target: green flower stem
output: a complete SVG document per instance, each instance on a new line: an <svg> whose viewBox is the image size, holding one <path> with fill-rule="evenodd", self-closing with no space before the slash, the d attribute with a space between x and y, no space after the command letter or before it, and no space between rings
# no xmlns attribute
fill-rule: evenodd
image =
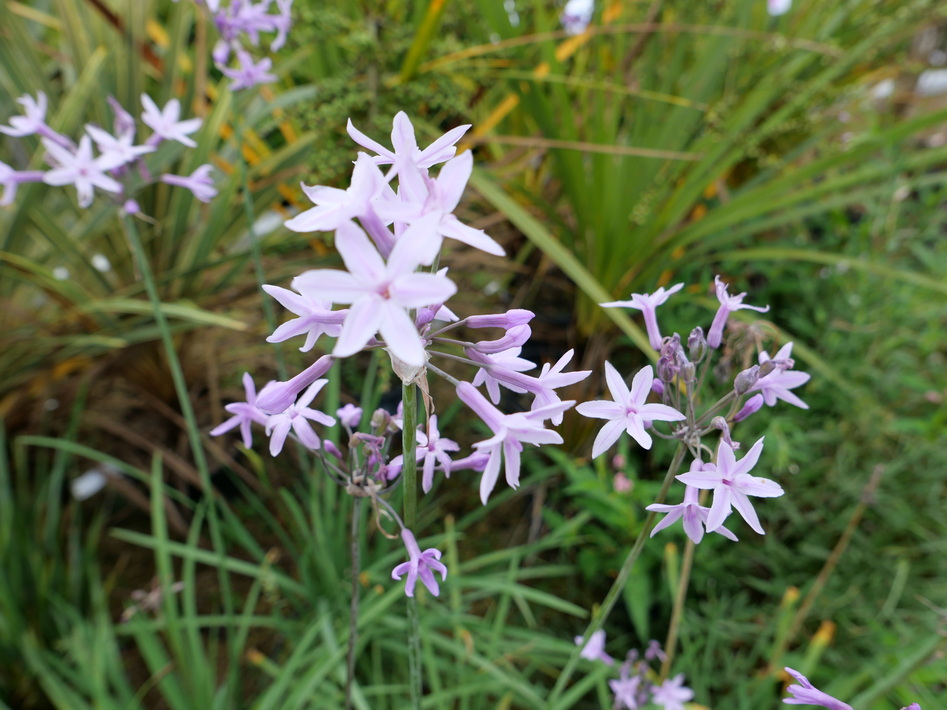
<svg viewBox="0 0 947 710"><path fill-rule="evenodd" d="M662 663L659 680L662 682L667 679L676 650L677 641L679 636L680 626L692 569L696 546L692 540L688 538L686 545L676 593L675 600L667 637L664 646L665 658Z"/></svg>
<svg viewBox="0 0 947 710"><path fill-rule="evenodd" d="M646 519L643 527L627 556L616 578L601 605L593 616L583 636L583 640L573 651L565 667L559 676L547 703L548 708L555 708L555 702L560 698L577 666L582 649L592 635L601 628L614 607L647 540L658 514L652 510ZM669 489L681 466L687 447L681 442L675 453L655 502L657 504L663 503Z"/></svg>
<svg viewBox="0 0 947 710"><path fill-rule="evenodd" d="M352 694L354 683L357 639L357 626L359 610L359 586L360 550L359 537L361 518L361 498L354 498L350 532L350 552L352 569L349 632L349 646L348 650L345 701L346 710L352 710Z"/></svg>
<svg viewBox="0 0 947 710"><path fill-rule="evenodd" d="M404 383L402 388L403 420L402 434L403 448L402 488L403 494L403 519L405 527L413 531L417 520L417 469L415 453L416 445L417 411L417 385ZM408 608L409 636L408 654L409 658L409 679L412 708L419 710L422 696L421 648L420 639L420 622L416 598L410 596L407 600Z"/></svg>

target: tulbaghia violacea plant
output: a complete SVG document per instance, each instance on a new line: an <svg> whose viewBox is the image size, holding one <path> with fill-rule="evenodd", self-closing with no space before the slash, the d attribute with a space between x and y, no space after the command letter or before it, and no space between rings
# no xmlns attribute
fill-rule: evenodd
<svg viewBox="0 0 947 710"><path fill-rule="evenodd" d="M258 51L261 41L260 35L275 33L269 42L269 51L276 52L285 44L292 22L291 11L294 0L194 0L195 5L207 9L219 34L219 38L212 52L214 63L221 72L231 80L230 87L233 92L276 81L277 77L271 73L272 60L267 57L256 59L253 52Z"/></svg>
<svg viewBox="0 0 947 710"><path fill-rule="evenodd" d="M789 685L786 689L790 697L784 698L782 703L790 705L805 705L825 708L829 710L853 710L850 705L814 687L810 681L801 673L791 668L787 667L784 669L797 683ZM901 710L922 710L918 702L913 702L908 706L901 708Z"/></svg>
<svg viewBox="0 0 947 710"><path fill-rule="evenodd" d="M774 406L780 401L802 408L808 407L792 390L807 382L810 375L793 370L792 343L786 343L772 358L766 351L758 353L758 364L738 373L721 399L708 398L704 391L707 381L714 378L714 355L722 345L730 313L743 308L766 313L770 308L743 304L746 293L730 296L727 285L718 275L713 282L719 305L705 339L702 327L695 327L684 342L678 333L662 338L655 309L684 287L682 283L647 294L632 294L630 300L602 303L602 307L625 307L642 311L650 342L660 354L655 367L646 366L634 374L630 389L621 373L609 362L605 363L605 380L612 399L580 403L575 409L583 416L606 420L593 441L592 457L601 456L626 433L641 447L651 449L655 437L676 442L677 450L656 501L646 507L650 514L639 539L629 553L612 591L582 638L590 641L608 615L645 539L681 521L691 551L711 532L736 542L738 537L724 525L734 510L759 535L765 532L750 498L772 498L784 494L777 482L754 474L763 450L763 437L745 449L731 435L731 429L766 406ZM689 691L667 679L676 644L675 626L681 611L676 606L660 678L661 683L653 701L665 707L680 707ZM617 707L639 707L631 703L643 681L638 676L623 672L621 679L612 682ZM678 504L665 502L675 480L685 485ZM564 685L574 666L575 657L560 678L557 689ZM679 582L685 590L689 576L682 574ZM678 473L689 458L688 472ZM709 507L701 498L712 494Z"/></svg>
<svg viewBox="0 0 947 710"><path fill-rule="evenodd" d="M469 126L456 127L421 150L411 120L402 111L394 117L390 149L361 133L349 122L348 133L366 152L358 152L348 189L302 185L313 206L285 222L287 227L296 232L332 231L344 269L313 269L300 273L288 285L265 285L265 290L294 315L268 338L272 343L301 337L303 353L315 348L324 334L336 339L331 351L290 381L268 383L257 393L250 375L245 376L246 402L226 406L233 416L211 432L217 434L239 427L248 445L247 430L256 422L271 439L270 452L278 455L288 436L315 453L329 476L353 496L370 499L374 509L396 523L410 560L394 569L396 579L407 573L406 593L412 596L417 578L436 596L439 590L431 571L447 574L435 550L421 552L410 526L416 522L407 500L416 494L415 465L422 466L421 489L430 492L435 476L465 469L481 471L480 498L485 504L502 471L507 484L519 486L520 455L526 445L538 446L563 441L548 423L557 424L575 401L561 399L557 391L590 375L589 371L564 372L573 352L531 374L538 365L519 356L530 335L531 312L515 308L504 313L458 316L446 304L457 292L457 286L440 264L447 239L501 257L504 249L482 231L464 224L453 214L473 168L470 152L457 155L455 145ZM348 442L321 440L312 425L328 425L331 417L312 408L323 377L336 362L364 350L385 350L406 394L402 419L375 412L369 433L352 431L354 407L337 413L349 432ZM453 458L460 446L439 432L435 402L429 398L428 376L448 379L460 398L491 432L469 455ZM531 399L525 412L500 409L503 389ZM405 517L397 515L385 498L395 487L405 485ZM417 407L406 399L418 386L424 394L424 421L417 422ZM403 426L404 452L389 457L391 438ZM466 365L469 382L450 373Z"/></svg>
<svg viewBox="0 0 947 710"><path fill-rule="evenodd" d="M72 185L76 190L79 207L88 208L93 202L96 188L111 195L114 202L127 214L139 214L139 207L133 193L156 181L146 165L144 156L155 151L163 141L174 141L189 147L197 145L191 136L200 129L203 121L199 118L180 120L181 108L178 99L171 99L162 109L146 94L141 95L143 111L139 119L153 132L143 144L136 142L138 123L114 98L107 99L114 115L113 132L89 123L77 142L51 128L46 121L48 101L44 93L40 91L35 98L27 95L17 100L23 110L23 115L10 117L8 125L0 125L0 132L15 138L37 137L41 143L49 169L20 171L0 162L0 182L5 188L0 206L9 204L14 200L18 184L41 181L52 186ZM157 180L190 190L198 200L208 203L217 193L210 175L211 166L205 163L189 176L161 175Z"/></svg>

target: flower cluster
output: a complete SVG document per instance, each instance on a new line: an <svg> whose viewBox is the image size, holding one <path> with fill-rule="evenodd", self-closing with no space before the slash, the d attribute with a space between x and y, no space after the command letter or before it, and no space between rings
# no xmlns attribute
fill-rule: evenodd
<svg viewBox="0 0 947 710"><path fill-rule="evenodd" d="M291 11L293 0L232 0L228 3L220 0L194 0L196 4L205 7L212 14L214 23L219 33L219 39L212 53L215 64L220 71L231 80L230 88L235 91L276 81L277 77L271 73L272 60L267 57L256 60L252 51L259 47L261 34L275 33L269 44L270 51L275 52L283 47L292 24Z"/></svg>
<svg viewBox="0 0 947 710"><path fill-rule="evenodd" d="M370 152L358 152L349 189L302 185L313 206L285 222L287 227L296 232L332 231L345 269L312 269L295 276L288 288L268 284L264 290L294 315L269 336L270 343L303 337L302 352L313 350L323 335L336 339L332 351L286 382L270 382L256 394L251 376L245 374L246 402L226 405L233 416L211 432L216 436L239 426L246 446L252 445L251 426L256 422L270 438L270 454L279 455L288 437L294 439L321 458L329 475L353 495L369 496L380 507L388 509L381 496L399 483L405 455L421 463L423 492L431 491L436 474L468 469L482 472L479 496L485 505L502 472L508 485L519 486L521 453L526 445L561 444L562 438L546 424L558 425L575 402L559 398L558 390L584 379L591 371L564 371L574 356L572 351L534 373L538 365L520 356L530 336L533 313L519 308L496 314L458 316L445 304L458 290L439 263L447 239L501 257L505 250L481 230L463 224L454 213L473 168L471 153L456 154L456 144L470 126L457 127L421 149L408 116L401 111L394 117L390 149L361 133L349 122L348 131L355 143ZM474 445L470 455L453 459L460 446L439 433L435 402L425 401L426 419L417 427L415 451L388 458L389 434L373 427L373 451L357 455L347 470L337 462L340 445L321 438L312 425L330 426L336 420L311 406L334 362L368 349L384 349L389 354L394 373L408 386L419 385L425 393L429 374L444 377L455 387L457 397L480 418L491 435ZM400 528L411 561L394 569L396 579L406 573L409 597L418 578L434 593L438 591L432 571L447 575L434 550L420 552L412 534L389 509ZM528 410L508 412L500 408L502 390L532 398ZM470 370L467 382L447 372L465 366ZM494 331L496 337L484 339L483 330ZM429 169L442 165L435 176Z"/></svg>
<svg viewBox="0 0 947 710"><path fill-rule="evenodd" d="M161 110L146 93L141 98L143 109L139 119L153 132L143 143L136 143L137 121L113 97L108 100L114 114L113 132L88 123L78 143L50 127L46 119L48 103L44 93L39 92L35 98L27 95L18 99L24 114L9 119L9 125L0 125L0 132L15 138L38 136L45 150L45 160L49 167L46 171L20 171L0 162L0 184L5 188L0 205L8 205L14 200L18 184L40 182L55 186L73 185L77 192L79 206L86 209L93 203L95 188L115 195L117 201L124 204L126 213L138 213L138 205L131 196L131 190L154 181L142 157L156 150L163 141L175 141L189 147L198 145L190 136L200 128L202 121L198 118L180 120L180 102L173 98ZM160 176L160 181L188 189L201 201L207 202L217 194L210 174L211 165L203 165L189 176L165 174Z"/></svg>
<svg viewBox="0 0 947 710"><path fill-rule="evenodd" d="M723 525L734 509L759 535L764 533L750 497L778 497L784 492L777 482L751 474L762 453L763 439L758 439L740 459L736 454L741 445L731 438L731 427L761 409L763 405L774 406L779 400L805 409L807 405L792 390L807 382L810 375L793 370L792 343L787 343L772 357L765 351L758 353L759 363L737 374L729 394L699 412L700 395L714 350L720 348L730 313L743 308L766 312L769 308L743 304L745 293L732 296L719 276L715 277L715 293L720 304L705 339L702 328L696 327L684 343L677 333L662 338L655 310L683 287L683 283L648 294L632 294L631 300L603 303L604 307L629 307L642 312L651 345L658 351L657 376L650 365L635 374L630 390L616 368L606 361L605 374L612 401L585 402L575 408L584 416L608 420L593 442L593 458L603 454L626 432L644 449L651 449L652 434L681 441L691 455L689 471L675 477L686 486L681 504L666 504L662 501L648 506L648 510L666 515L652 530L652 535L681 519L686 535L697 544L706 532L716 532L733 541L738 538ZM721 436L714 452L701 439L714 432ZM709 508L701 505L700 490L712 491L713 499ZM672 423L668 435L655 431L655 422ZM661 399L660 403L647 401L651 394Z"/></svg>
<svg viewBox="0 0 947 710"><path fill-rule="evenodd" d="M634 710L645 707L650 703L665 710L684 710L685 704L694 697L694 692L684 685L684 674L679 674L672 678L656 684L657 673L649 666L653 661L665 661L665 655L658 641L651 641L642 658L635 648L626 653L626 659L619 668L619 677L608 681L614 697L614 707L619 710L623 709ZM592 634L580 653L582 658L614 666L615 660L605 652L606 633L603 629ZM578 635L575 639L575 644L581 644L582 637Z"/></svg>
<svg viewBox="0 0 947 710"><path fill-rule="evenodd" d="M789 685L786 689L791 697L783 699L783 703L793 705L808 705L822 707L831 710L852 710L851 706L814 687L804 675L787 666L784 670L796 680L798 684ZM900 710L921 710L921 706L916 702Z"/></svg>

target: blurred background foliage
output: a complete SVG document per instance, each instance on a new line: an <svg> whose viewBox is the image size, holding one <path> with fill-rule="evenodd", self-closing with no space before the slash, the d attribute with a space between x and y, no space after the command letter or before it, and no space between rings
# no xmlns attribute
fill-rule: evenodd
<svg viewBox="0 0 947 710"><path fill-rule="evenodd" d="M477 166L461 217L502 241L512 259L499 260L456 249L450 266L472 292L466 303L536 310L534 359L547 360L573 345L590 368L608 358L629 372L651 356L633 313L594 305L683 280L689 287L660 314L665 331L710 324L714 273L770 306L764 348L794 340L797 367L814 373L802 394L810 410L765 410L734 432L744 442L767 436L763 462L787 492L764 507L765 537L704 541L698 550L676 665L709 708L779 707L778 668L790 664L858 708L947 707L945 646L947 525L944 521L947 324L947 100L917 91L917 79L947 53L947 8L934 0L797 1L789 14L770 18L763 0L604 2L586 33L568 36L554 1L296 2L290 42L275 60L280 84L234 96L208 61L214 28L188 1L10 0L0 6L0 120L7 121L17 96L42 90L50 97L50 124L74 136L87 121L110 126L109 94L134 114L145 91L161 106L172 97L205 122L194 151L167 147L149 158L149 169L184 174L211 161L221 194L208 206L158 184L137 198L150 221L139 221L203 431L220 421L245 369L260 381L305 362L292 346L275 350L262 342L275 314L258 292L259 279L282 285L300 266L333 261L322 236L289 234L279 222L304 204L297 182L345 186L353 153L345 120L383 142L398 109L416 119L421 143L464 122ZM226 545L218 549L206 540L207 501L200 498L156 325L112 204L101 193L89 210L77 210L71 192L25 184L13 205L0 210L0 410L7 431L0 460L0 546L6 583L0 597L0 700L10 707L339 707L343 697L349 587L342 500L297 457L295 467L209 439ZM539 707L590 607L601 599L643 520L670 452L624 449L621 460L587 462L591 426L574 416L566 419L562 451L528 459L529 482L479 509L468 477L445 482L423 512L440 537L452 573L441 600L424 599L425 667L433 707ZM396 707L404 695L403 618L388 611L402 593L385 578L399 552L373 534L364 539L358 707ZM612 655L664 638L684 536L671 530L654 538L608 627ZM69 498L69 480L104 463L115 469L107 493L83 504ZM608 707L606 676L589 665L567 698L573 707ZM2 138L0 159L20 170L40 164L38 143ZM332 397L345 399L374 361L340 375ZM138 590L158 590L154 605L120 622ZM634 482L631 491L614 490L618 469ZM232 589L218 588L215 567L234 579ZM598 397L598 379L577 397ZM372 396L391 386L382 376Z"/></svg>

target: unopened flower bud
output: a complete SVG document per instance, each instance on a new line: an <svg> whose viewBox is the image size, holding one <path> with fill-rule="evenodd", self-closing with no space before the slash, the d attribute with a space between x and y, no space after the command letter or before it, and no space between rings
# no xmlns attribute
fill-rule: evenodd
<svg viewBox="0 0 947 710"><path fill-rule="evenodd" d="M764 377L768 375L772 372L777 369L777 363L772 360L767 360L760 364L758 373L760 378Z"/></svg>
<svg viewBox="0 0 947 710"><path fill-rule="evenodd" d="M698 326L693 329L688 337L687 344L691 361L695 363L700 363L706 354L707 350L707 343L702 328Z"/></svg>
<svg viewBox="0 0 947 710"><path fill-rule="evenodd" d="M655 378L652 382L652 386L651 387L652 391L660 397L663 397L665 389L664 383L659 379Z"/></svg>
<svg viewBox="0 0 947 710"><path fill-rule="evenodd" d="M471 316L466 319L466 326L473 328L484 328L493 327L507 329L516 326L527 324L536 315L532 312L524 309L511 309L504 314L484 315L477 315Z"/></svg>
<svg viewBox="0 0 947 710"><path fill-rule="evenodd" d="M736 423L744 420L761 409L764 403L764 398L762 394L758 393L749 399L740 410L733 418L734 423Z"/></svg>
<svg viewBox="0 0 947 710"><path fill-rule="evenodd" d="M681 378L684 382L694 382L696 378L696 367L694 363L687 361L680 366L679 370Z"/></svg>
<svg viewBox="0 0 947 710"><path fill-rule="evenodd" d="M738 374L734 381L734 389L738 395L742 395L746 393L755 385L759 378L759 366L752 366Z"/></svg>
<svg viewBox="0 0 947 710"><path fill-rule="evenodd" d="M332 355L325 355L293 378L284 382L270 382L260 392L256 401L257 408L269 414L283 412L293 404L300 393L311 385L332 367L333 359Z"/></svg>
<svg viewBox="0 0 947 710"><path fill-rule="evenodd" d="M507 331L504 336L496 340L488 341L480 341L475 344L475 348L481 353L490 354L500 353L515 347L521 347L529 338L531 334L531 329L529 325L524 324L510 327Z"/></svg>
<svg viewBox="0 0 947 710"><path fill-rule="evenodd" d="M372 415L370 423L372 431L385 431L388 427L391 421L391 415L386 409L378 408Z"/></svg>
<svg viewBox="0 0 947 710"><path fill-rule="evenodd" d="M671 383L677 375L677 371L674 365L673 359L669 357L663 356L657 361L657 373L660 380L665 383Z"/></svg>
<svg viewBox="0 0 947 710"><path fill-rule="evenodd" d="M323 440L323 448L331 455L340 461L344 461L343 455L339 448L332 442L328 440Z"/></svg>
<svg viewBox="0 0 947 710"><path fill-rule="evenodd" d="M343 425L351 429L357 428L363 413L362 409L350 403L348 403L336 411L336 415Z"/></svg>

